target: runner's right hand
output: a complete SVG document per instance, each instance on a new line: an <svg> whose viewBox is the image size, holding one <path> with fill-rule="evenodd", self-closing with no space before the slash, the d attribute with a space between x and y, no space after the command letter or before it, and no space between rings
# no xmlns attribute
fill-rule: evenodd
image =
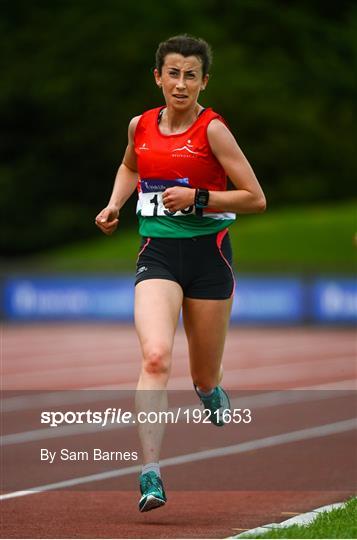
<svg viewBox="0 0 357 540"><path fill-rule="evenodd" d="M100 230L107 235L111 235L116 229L118 225L119 221L118 219L119 215L119 211L117 207L113 206L108 206L101 211L95 218L95 223Z"/></svg>

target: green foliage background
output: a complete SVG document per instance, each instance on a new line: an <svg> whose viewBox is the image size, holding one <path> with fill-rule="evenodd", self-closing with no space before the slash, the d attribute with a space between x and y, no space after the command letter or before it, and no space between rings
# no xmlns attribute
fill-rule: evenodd
<svg viewBox="0 0 357 540"><path fill-rule="evenodd" d="M0 97L1 153L0 176L0 212L4 218L1 230L1 250L7 256L28 254L98 234L93 225L95 214L105 205L110 193L115 173L126 145L127 126L131 117L163 102L151 77L157 43L171 35L185 32L206 38L214 49L214 61L210 83L200 102L223 114L251 163L266 192L269 206L348 199L352 196L357 172L355 144L357 140L355 98L357 91L357 9L353 2L253 0L171 0L169 4L158 0L139 3L114 0L60 1L1 0L0 5L0 46L2 53ZM124 216L128 226L136 224L133 200Z"/></svg>

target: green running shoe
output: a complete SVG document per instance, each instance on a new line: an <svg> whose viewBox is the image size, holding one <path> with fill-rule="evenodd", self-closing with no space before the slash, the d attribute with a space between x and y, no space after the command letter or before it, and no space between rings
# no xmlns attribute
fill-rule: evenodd
<svg viewBox="0 0 357 540"><path fill-rule="evenodd" d="M225 423L223 419L223 411L230 410L230 402L229 398L227 394L220 386L216 386L213 391L209 396L201 396L197 390L196 386L194 386L195 390L205 409L210 412L206 413L212 423L217 426L223 426Z"/></svg>
<svg viewBox="0 0 357 540"><path fill-rule="evenodd" d="M139 502L139 510L142 512L146 512L164 505L167 500L162 481L160 477L154 472L150 470L150 472L140 475L140 490L142 495Z"/></svg>

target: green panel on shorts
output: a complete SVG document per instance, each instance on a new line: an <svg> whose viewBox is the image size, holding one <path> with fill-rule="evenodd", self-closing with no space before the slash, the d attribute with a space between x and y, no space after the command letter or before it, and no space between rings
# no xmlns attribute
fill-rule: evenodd
<svg viewBox="0 0 357 540"><path fill-rule="evenodd" d="M206 217L199 217L195 215L188 216L166 217L143 217L138 212L139 228L139 235L147 237L180 238L189 238L195 236L199 236L217 233L233 223L234 219L217 219Z"/></svg>

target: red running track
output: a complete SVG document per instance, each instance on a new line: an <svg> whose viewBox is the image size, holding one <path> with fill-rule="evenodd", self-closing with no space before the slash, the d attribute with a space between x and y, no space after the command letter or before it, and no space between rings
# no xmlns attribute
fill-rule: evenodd
<svg viewBox="0 0 357 540"><path fill-rule="evenodd" d="M10 496L2 502L2 538L223 538L265 523L281 521L290 517L290 513L306 511L321 505L342 500L355 491L354 477L356 461L352 450L356 442L355 433L349 423L355 404L352 392L356 383L356 346L354 332L342 329L230 329L224 359L224 384L238 403L243 390L250 390L252 394L243 396L252 402L256 420L243 428L231 425L219 430L211 426L177 424L168 427L163 452L165 485L168 489L169 503L163 508L145 515L137 512L137 471L118 477L110 476L110 471L136 466L135 462L107 464L108 479L93 482L87 477L104 469L97 464L87 463L64 464L54 469L31 457L40 447L59 448L78 443L109 448L115 436L120 447L137 448L136 428L68 436L61 430L55 439L49 439L46 431L38 435L38 413L44 405L35 400L50 396L49 391L80 388L107 389L134 389L140 366L139 346L132 327L111 325L48 325L44 326L9 326L4 329L3 363L3 389L7 390L3 399L4 455L11 480L6 491ZM170 388L185 390L186 405L196 405L188 372L187 351L184 336L180 329L176 339ZM42 493L19 494L15 491L50 484ZM50 485L71 478L75 484L59 491ZM55 409L63 408L67 394L56 394L61 398ZM297 388L314 388L305 395L293 390ZM185 456L184 463L169 463L178 456ZM203 457L206 450L212 451L212 455ZM77 479L84 479L84 484L76 484ZM85 410L80 403L74 409ZM31 456L26 464L25 454Z"/></svg>

